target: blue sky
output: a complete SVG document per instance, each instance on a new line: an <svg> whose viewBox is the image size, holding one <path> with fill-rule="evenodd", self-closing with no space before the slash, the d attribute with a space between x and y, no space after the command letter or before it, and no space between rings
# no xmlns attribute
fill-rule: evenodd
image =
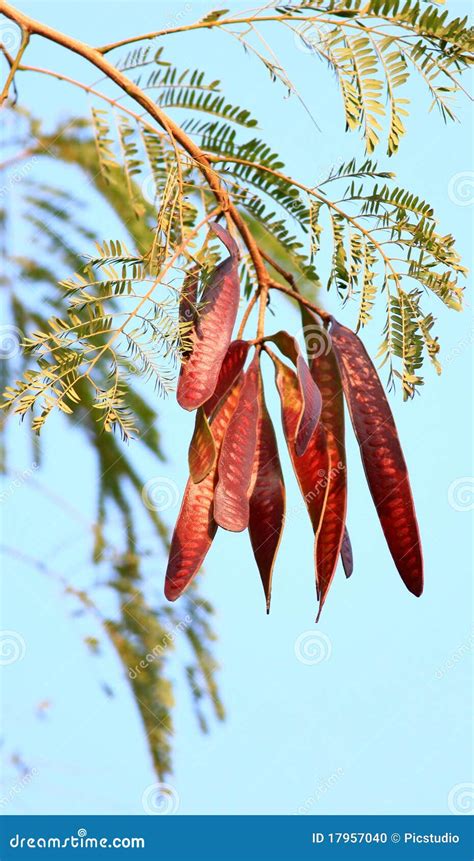
<svg viewBox="0 0 474 861"><path fill-rule="evenodd" d="M450 489L457 480L472 489L472 315L469 295L465 314L458 315L433 302L446 368L439 380L428 368L422 396L407 404L390 396L408 464L420 523L426 566L426 590L418 601L405 590L392 564L364 482L357 447L348 428L349 522L356 567L349 583L339 570L318 628L314 628L315 612L311 532L280 440L290 511L275 573L271 616L265 617L263 596L246 534L231 536L220 530L207 560L202 589L216 607L221 691L229 717L204 737L197 729L182 680L177 676L175 772L169 782L179 796L179 814L242 813L447 813L452 789L472 781L469 718L471 699L469 679L473 629L471 602L471 522L466 505L450 506ZM142 813L142 793L155 781L136 710L111 651L98 661L89 656L80 639L92 630L71 616L60 585L20 561L3 558L3 628L21 632L27 646L24 659L4 670L4 739L35 771L32 781L7 807L10 813ZM276 43L322 131L318 130L295 98L286 99L257 63L223 35L204 33L170 38L165 49L179 65L202 66L223 81L229 99L254 111L268 140L282 153L289 173L313 185L333 164L363 152L357 137L345 135L336 85L320 62L277 35ZM455 234L466 265L471 265L472 206L461 205L450 192L455 177L468 171L472 199L472 127L467 102L458 104L461 123L445 126L418 85L413 85L414 102L400 154L388 164L400 182L434 203L442 228ZM27 481L2 505L4 541L30 555L40 557L76 583L87 582L89 545L84 527ZM197 19L208 8L204 3L54 3L21 1L23 11L94 44L161 27L181 15L181 23ZM78 433L64 433L64 424L55 418L45 430L45 462L34 476L90 519L94 516L94 464ZM20 100L53 121L88 111L87 97L63 83L22 75ZM192 420L170 398L158 407L168 460L160 472L183 489L186 479L186 455ZM323 639L327 659L315 664L302 663L295 654L295 642L306 632ZM29 62L61 69L61 49L34 41L28 53ZM66 72L91 83L99 76L75 57L64 57ZM15 425L16 465L20 470L32 464L26 441ZM298 316L281 301L275 327L299 328ZM326 305L346 324L353 325L355 310L340 308L336 296L328 295ZM373 355L381 338L379 316L363 336ZM150 574L160 591L166 561L160 554ZM107 700L99 687L104 678L114 686L117 696ZM36 709L43 699L52 702L46 719L38 719ZM451 12L466 13L470 4L451 0ZM72 191L80 191L80 178L69 176ZM104 238L113 235L115 224L105 225ZM177 508L164 512L172 525ZM380 149L380 164L389 163ZM146 476L147 457L140 464Z"/></svg>

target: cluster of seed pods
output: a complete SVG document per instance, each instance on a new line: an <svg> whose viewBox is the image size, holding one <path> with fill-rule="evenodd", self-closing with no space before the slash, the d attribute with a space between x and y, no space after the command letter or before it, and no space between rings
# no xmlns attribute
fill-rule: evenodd
<svg viewBox="0 0 474 861"><path fill-rule="evenodd" d="M293 467L314 532L315 581L320 615L341 556L346 576L352 574L352 552L346 525L347 491L344 416L344 399L356 434L367 481L392 558L407 588L418 597L423 589L423 566L419 533L406 466L390 407L374 366L357 335L331 318L327 328L322 329L326 349L312 352L308 341L306 361L295 338L284 331L260 339L246 368L251 344L244 340L231 340L239 305L238 247L228 232L216 222L211 227L229 251L229 256L215 268L204 289L196 312L198 283L195 275L184 282L179 316L192 322L189 351L183 360L177 391L178 403L187 410L196 410L195 427L189 450L190 475L172 539L165 583L165 596L173 602L183 593L201 567L219 526L231 532L248 531L269 611L273 570L285 519L285 490L274 427L266 406L260 364L261 352L265 351L274 363L276 386L280 397L283 430ZM321 325L311 311L303 310L304 329L313 332ZM273 352L275 346L284 360Z"/></svg>

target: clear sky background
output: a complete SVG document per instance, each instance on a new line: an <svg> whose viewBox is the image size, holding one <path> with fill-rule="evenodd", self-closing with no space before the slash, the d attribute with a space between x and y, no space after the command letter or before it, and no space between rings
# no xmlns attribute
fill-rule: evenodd
<svg viewBox="0 0 474 861"><path fill-rule="evenodd" d="M419 601L405 590L392 564L363 477L357 447L348 428L349 520L356 570L348 583L340 569L319 625L316 629L311 531L281 442L290 511L275 573L271 616L265 617L263 598L247 535L230 535L220 530L208 558L201 589L216 607L221 690L228 716L206 736L199 733L176 661L175 772L169 782L179 795L179 814L225 814L448 813L448 795L472 780L469 720L471 701L470 673L473 637L471 520L466 501L450 506L450 486L460 479L472 502L471 413L473 325L469 295L466 313L459 316L428 298L437 319L446 370L439 380L427 367L424 393L406 405L399 394L391 400L409 467L420 523L426 563L426 591ZM3 627L21 632L27 647L23 660L5 669L3 695L4 750L17 750L36 775L7 810L12 813L142 813L142 793L155 781L137 711L111 650L98 660L89 656L80 639L94 627L72 617L60 585L24 563L2 558ZM335 164L363 151L357 136L345 136L337 85L320 62L277 34L276 43L322 131L316 128L295 98L286 99L279 85L271 85L262 67L223 34L203 33L169 38L165 50L181 66L200 66L222 80L229 99L254 111L269 142L283 155L289 173L313 185ZM420 87L412 84L415 98L400 154L389 162L380 148L379 162L397 172L399 182L434 203L442 228L455 234L466 265L471 265L472 206L450 194L455 176L466 173L473 203L472 129L467 101L459 104L460 124L445 126ZM26 481L2 507L4 542L43 560L77 584L91 582L88 537L83 527ZM23 11L95 45L163 26L181 14L181 24L199 18L208 6L194 2L19 2ZM95 467L79 433L69 432L58 418L45 428L45 461L37 478L90 519L94 517ZM89 111L86 96L63 83L22 75L20 100L52 122ZM186 480L186 454L192 421L170 398L158 406L167 459L160 472L183 488ZM87 65L36 39L27 53L29 62L60 68L91 83L98 77ZM303 664L295 654L295 642L303 633L326 638L327 659L315 664ZM28 467L32 459L22 431L14 424L17 469ZM336 295L328 295L327 306L349 326L355 322L356 307L340 310ZM298 316L282 301L275 327L299 328ZM159 594L166 560L160 552L148 569ZM380 340L380 317L363 336L373 355ZM42 161L43 180L58 179L54 165ZM450 0L451 13L466 13L470 3ZM81 193L80 178L71 171L67 180L72 191ZM39 720L36 709L43 699L51 702L47 717ZM115 698L106 698L100 688L104 680L115 688ZM104 239L117 234L113 219L103 227ZM172 525L177 507L164 513ZM146 476L146 455L139 464Z"/></svg>

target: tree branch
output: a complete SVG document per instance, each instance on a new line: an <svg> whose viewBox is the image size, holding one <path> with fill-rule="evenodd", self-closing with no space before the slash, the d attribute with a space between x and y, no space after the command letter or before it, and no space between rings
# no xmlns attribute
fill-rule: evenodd
<svg viewBox="0 0 474 861"><path fill-rule="evenodd" d="M100 51L86 44L26 15L8 3L0 2L0 11L8 18L16 23L28 36L34 34L41 36L59 45L84 58L98 69L147 111L169 135L171 140L177 142L195 162L206 180L217 201L229 220L233 222L249 252L261 288L265 289L269 277L263 260L256 244L248 228L222 184L220 178L199 146L170 118L134 83L108 61Z"/></svg>

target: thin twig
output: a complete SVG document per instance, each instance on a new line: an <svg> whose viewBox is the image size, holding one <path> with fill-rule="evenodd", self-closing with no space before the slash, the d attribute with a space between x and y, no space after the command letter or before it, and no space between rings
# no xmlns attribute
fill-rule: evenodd
<svg viewBox="0 0 474 861"><path fill-rule="evenodd" d="M248 227L230 198L218 175L201 149L183 130L176 122L172 119L137 85L106 59L100 51L81 41L67 35L26 15L8 3L2 2L1 10L4 15L18 24L26 33L39 35L59 45L84 58L102 72L136 102L143 107L152 118L166 131L173 143L176 141L192 158L201 172L220 206L226 215L228 222L233 222L249 252L260 285L263 291L268 283L268 274L256 243Z"/></svg>
<svg viewBox="0 0 474 861"><path fill-rule="evenodd" d="M7 100L10 88L14 79L15 74L18 69L20 62L28 44L30 36L28 31L24 30L22 32L22 41L18 53L12 62L6 51L4 53L10 66L8 75L0 97L0 105L3 105L6 100Z"/></svg>
<svg viewBox="0 0 474 861"><path fill-rule="evenodd" d="M307 307L317 313L320 318L326 322L330 322L332 318L332 315L314 303L304 297L299 293L289 288L277 281L270 279L270 288L276 289L284 293L289 296L297 302Z"/></svg>

